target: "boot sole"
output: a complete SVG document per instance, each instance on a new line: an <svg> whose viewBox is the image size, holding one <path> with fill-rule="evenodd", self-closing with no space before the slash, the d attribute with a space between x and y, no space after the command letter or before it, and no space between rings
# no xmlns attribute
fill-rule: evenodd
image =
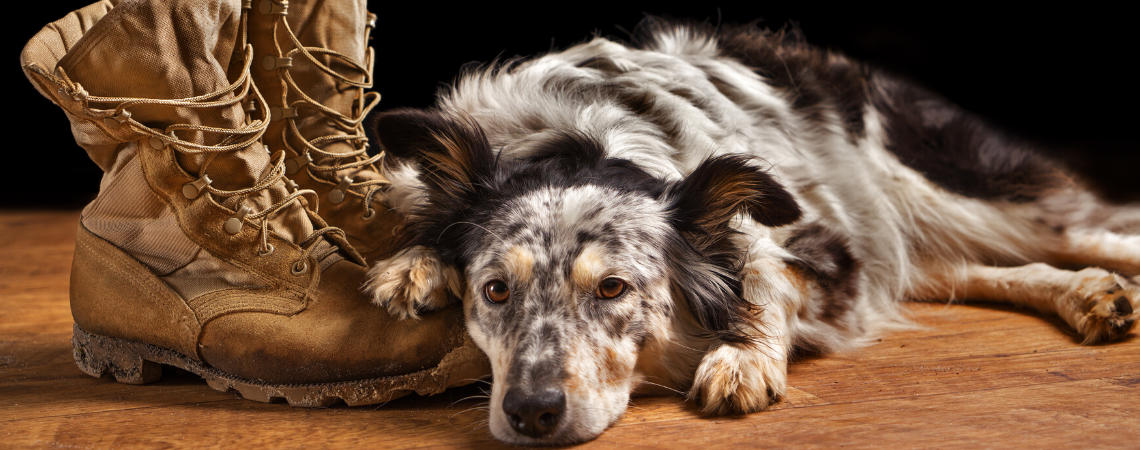
<svg viewBox="0 0 1140 450"><path fill-rule="evenodd" d="M350 406L381 403L413 393L424 395L439 393L449 386L438 382L435 370L445 366L447 356L437 367L402 375L341 382L308 384L273 384L233 376L171 350L146 343L91 334L76 325L73 329L73 354L77 365L84 373L97 378L109 373L118 382L129 384L144 384L158 381L162 376L162 365L177 367L203 378L210 387L220 392L236 391L245 399L266 403L282 399L292 406L303 407L326 407L340 400ZM449 385L456 386L477 381L473 379Z"/></svg>

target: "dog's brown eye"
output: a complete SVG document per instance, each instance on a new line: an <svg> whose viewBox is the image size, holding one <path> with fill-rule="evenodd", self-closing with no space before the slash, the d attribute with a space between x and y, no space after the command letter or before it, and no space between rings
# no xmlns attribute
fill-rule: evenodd
<svg viewBox="0 0 1140 450"><path fill-rule="evenodd" d="M487 283L484 288L484 295L487 300L497 303L505 302L510 296L510 291L508 285L504 282L500 280L494 280Z"/></svg>
<svg viewBox="0 0 1140 450"><path fill-rule="evenodd" d="M622 279L611 277L603 280L599 284L595 294L598 298L605 299L613 299L623 294L626 289L626 284Z"/></svg>

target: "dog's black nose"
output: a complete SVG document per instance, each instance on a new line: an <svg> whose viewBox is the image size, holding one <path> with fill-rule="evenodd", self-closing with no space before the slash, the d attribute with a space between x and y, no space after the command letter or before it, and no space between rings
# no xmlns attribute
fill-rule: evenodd
<svg viewBox="0 0 1140 450"><path fill-rule="evenodd" d="M550 434L557 426L564 410L566 401L564 393L560 390L550 388L540 389L534 393L528 393L517 387L513 387L506 392L502 404L502 408L512 428L522 434L537 438Z"/></svg>

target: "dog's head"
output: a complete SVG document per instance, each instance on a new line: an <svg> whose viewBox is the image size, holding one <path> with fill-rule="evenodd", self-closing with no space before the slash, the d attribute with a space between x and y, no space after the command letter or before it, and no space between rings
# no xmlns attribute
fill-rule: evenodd
<svg viewBox="0 0 1140 450"><path fill-rule="evenodd" d="M712 341L749 341L746 330L752 307L742 299L738 273L742 249L733 244L730 222L743 212L761 224L776 226L798 220L800 212L792 196L744 157L710 158L681 181L665 181L651 176L631 161L607 157L599 142L574 131L550 133L511 152L512 160L499 159L477 124L470 118L434 112L404 110L384 114L375 121L377 134L395 164L417 164L423 191L406 229L408 244L436 250L442 263L465 279L460 288L469 334L491 360L494 376L490 407L490 429L497 438L511 443L536 444L570 443L593 439L623 414L632 391L643 383L656 383L687 390L698 358Z"/></svg>

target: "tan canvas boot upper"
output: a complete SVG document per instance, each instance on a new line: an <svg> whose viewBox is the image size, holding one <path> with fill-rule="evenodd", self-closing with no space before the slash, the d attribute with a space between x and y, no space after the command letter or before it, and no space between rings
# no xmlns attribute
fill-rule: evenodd
<svg viewBox="0 0 1140 450"><path fill-rule="evenodd" d="M255 82L271 104L271 120L264 140L272 152L281 149L286 152L286 174L302 187L316 191L321 200L318 214L329 223L344 230L350 242L370 261L390 251L392 239L402 221L402 216L388 210L383 201L383 188L388 184L379 169L381 154L369 157L362 121L379 101L379 93L364 91L372 86L373 53L367 42L376 17L366 11L366 0L333 3L311 0L256 0L250 16L250 40L258 57L252 71Z"/></svg>
<svg viewBox="0 0 1140 450"><path fill-rule="evenodd" d="M298 405L325 405L341 398L351 404L382 402L407 392L433 393L487 373L486 361L463 333L461 312L453 310L424 316L424 320L401 322L371 304L358 290L366 272L363 261L337 228L329 227L306 207L320 202L314 192L287 184L283 151L271 156L261 144L268 104L252 84L248 69L256 57L245 41L246 13L240 0L126 0L97 2L47 26L28 43L21 56L24 71L37 89L66 112L75 139L105 172L98 197L84 209L76 246L71 285L72 312L76 322L76 359L82 369L96 376L108 370L122 381L145 382L157 379L154 362L176 365L205 377L215 389L237 388L244 396L265 401L278 396Z"/></svg>

